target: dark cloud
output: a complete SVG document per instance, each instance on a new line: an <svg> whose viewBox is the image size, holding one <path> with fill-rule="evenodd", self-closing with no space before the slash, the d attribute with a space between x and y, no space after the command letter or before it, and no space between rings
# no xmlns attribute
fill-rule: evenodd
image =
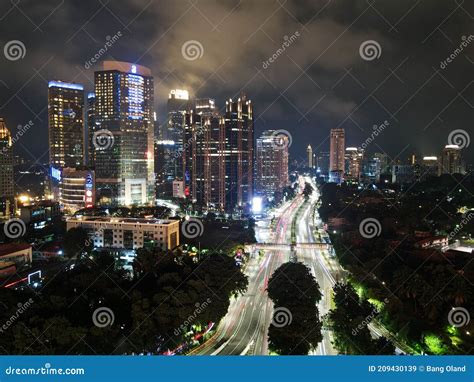
<svg viewBox="0 0 474 382"><path fill-rule="evenodd" d="M370 135L372 126L388 119L390 126L377 139L371 151L384 151L393 157L399 155L403 159L413 152L423 155L438 154L453 129L463 129L474 135L472 124L474 100L473 78L474 42L470 44L443 70L439 64L452 54L465 37L473 34L474 4L459 0L367 1L361 0L281 1L176 1L170 0L96 1L26 0L13 3L4 0L0 6L0 24L1 48L9 40L20 40L27 46L24 60L12 61L0 57L2 71L0 101L0 115L6 118L10 127L34 119L36 131L20 141L17 149L25 155L39 156L47 150L46 83L50 78L81 82L91 91L94 67L86 68L84 64L100 50L107 38L120 32L122 36L103 57L135 62L151 67L155 77L156 105L160 121L165 121L165 104L169 88L185 87L198 96L213 96L223 107L225 99L244 91L254 100L258 131L268 128L286 129L293 134L292 155L303 158L307 142L328 151L327 136L331 127L346 127L349 145L358 145ZM374 40L381 45L380 59L365 62L359 54L359 47L365 40ZM191 40L198 41L202 48L202 57L193 61L183 58L182 45ZM465 155L472 163L473 151L471 146L465 150ZM279 57L264 68L264 62L275 54ZM285 41L292 41L279 53Z"/></svg>

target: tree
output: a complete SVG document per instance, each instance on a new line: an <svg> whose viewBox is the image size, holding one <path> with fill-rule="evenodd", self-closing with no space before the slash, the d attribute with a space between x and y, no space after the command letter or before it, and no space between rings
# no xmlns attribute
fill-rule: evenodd
<svg viewBox="0 0 474 382"><path fill-rule="evenodd" d="M75 258L80 257L84 253L90 253L93 246L91 240L90 240L86 230L81 227L75 227L66 232L64 239L64 253L66 257L71 258Z"/></svg>
<svg viewBox="0 0 474 382"><path fill-rule="evenodd" d="M297 354L306 354L322 340L321 327L317 305L322 296L319 286L308 267L301 263L290 262L284 264L275 271L269 280L268 293L274 304L274 317L269 329L269 349L282 355Z"/></svg>

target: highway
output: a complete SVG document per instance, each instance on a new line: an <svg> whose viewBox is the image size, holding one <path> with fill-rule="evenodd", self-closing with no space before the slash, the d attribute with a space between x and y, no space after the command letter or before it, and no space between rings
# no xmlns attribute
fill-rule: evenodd
<svg viewBox="0 0 474 382"><path fill-rule="evenodd" d="M267 332L272 319L273 305L266 292L268 281L275 270L284 263L289 261L290 251L288 246L288 250L266 251L264 256L259 257L257 253L253 253L246 266L245 273L248 277L249 283L247 291L244 295L232 300L228 312L219 324L214 335L210 339L187 354L200 355L268 355L268 339ZM301 200L296 198L271 213L276 217L275 227L270 227L270 219L260 220L256 229L257 242L267 242L290 243L291 223Z"/></svg>

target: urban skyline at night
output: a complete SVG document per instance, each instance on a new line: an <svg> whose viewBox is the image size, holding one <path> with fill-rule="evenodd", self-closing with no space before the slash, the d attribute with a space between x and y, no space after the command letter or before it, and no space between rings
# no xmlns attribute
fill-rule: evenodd
<svg viewBox="0 0 474 382"><path fill-rule="evenodd" d="M60 0L14 0L0 4L0 89L0 356L47 355L112 355L127 359L137 356L205 356L244 355L329 357L338 360L361 354L379 362L362 366L374 378L386 372L466 373L466 366L458 356L474 355L474 179L473 120L474 4L459 1L387 0L222 0L137 0L64 2ZM430 369L425 356L440 356L447 369ZM13 365L6 365L6 375L15 374Z"/></svg>

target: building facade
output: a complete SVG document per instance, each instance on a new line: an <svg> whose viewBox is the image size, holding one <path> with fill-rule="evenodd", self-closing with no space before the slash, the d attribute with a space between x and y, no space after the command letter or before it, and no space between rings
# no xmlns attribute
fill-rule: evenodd
<svg viewBox="0 0 474 382"><path fill-rule="evenodd" d="M464 165L461 154L461 148L457 145L446 145L442 152L439 164L439 175L446 174L464 174L465 172Z"/></svg>
<svg viewBox="0 0 474 382"><path fill-rule="evenodd" d="M274 192L281 190L288 185L288 147L289 145L287 136L281 136L275 137L272 131L264 131L261 137L256 140L256 171L255 190L256 194L263 195L270 197L274 196ZM288 142L275 144L274 139L284 139ZM307 157L312 159L312 151L310 156Z"/></svg>
<svg viewBox="0 0 474 382"><path fill-rule="evenodd" d="M14 183L13 162L12 139L10 132L7 127L4 120L0 118L0 219L8 219L13 211L14 207Z"/></svg>
<svg viewBox="0 0 474 382"><path fill-rule="evenodd" d="M59 169L66 167L76 167L84 164L84 93L83 86L79 84L56 81L50 81L48 85L48 112L49 152L50 166L54 168Z"/></svg>
<svg viewBox="0 0 474 382"><path fill-rule="evenodd" d="M136 249L146 247L155 247L165 250L172 250L180 245L180 241L179 232L180 224L178 220L140 219L124 218L102 217L91 217L81 219L71 218L67 220L67 230L74 228L81 227L87 231L94 247L101 248Z"/></svg>
<svg viewBox="0 0 474 382"><path fill-rule="evenodd" d="M66 213L72 214L78 210L85 208L92 208L95 204L95 173L91 170L87 169L63 168L60 184L60 202L61 206Z"/></svg>
<svg viewBox="0 0 474 382"><path fill-rule="evenodd" d="M251 100L247 99L245 95L241 95L241 97L236 100L229 99L226 103L226 111L224 117L224 129L221 138L224 161L220 179L221 187L224 191L225 197L225 210L231 211L237 208L240 209L251 203L253 195L254 173L254 139L253 110Z"/></svg>
<svg viewBox="0 0 474 382"><path fill-rule="evenodd" d="M95 72L95 117L96 129L92 144L95 150L95 168L97 183L97 200L100 205L140 205L153 203L155 196L154 167L154 128L153 79L150 69L143 66L117 61L105 61L101 71Z"/></svg>
<svg viewBox="0 0 474 382"><path fill-rule="evenodd" d="M345 165L345 129L331 129L330 134L330 162L329 167L330 175L330 179L338 183L341 181L344 173Z"/></svg>

